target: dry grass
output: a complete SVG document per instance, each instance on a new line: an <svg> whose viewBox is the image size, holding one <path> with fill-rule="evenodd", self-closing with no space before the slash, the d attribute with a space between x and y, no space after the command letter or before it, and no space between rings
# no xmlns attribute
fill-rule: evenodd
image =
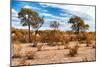
<svg viewBox="0 0 100 67"><path fill-rule="evenodd" d="M21 45L18 45L14 44L13 47L13 53L12 58L20 58L21 56L21 52L20 54L21 49Z"/></svg>
<svg viewBox="0 0 100 67"><path fill-rule="evenodd" d="M28 51L25 56L27 59L35 59L35 52L31 51Z"/></svg>
<svg viewBox="0 0 100 67"><path fill-rule="evenodd" d="M13 54L12 58L19 58L30 59L34 59L35 53L34 51L30 50L25 50L21 45L15 44L13 46Z"/></svg>

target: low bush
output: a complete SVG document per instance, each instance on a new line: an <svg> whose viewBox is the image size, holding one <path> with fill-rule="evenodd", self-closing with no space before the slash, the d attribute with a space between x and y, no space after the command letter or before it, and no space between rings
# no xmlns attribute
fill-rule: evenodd
<svg viewBox="0 0 100 67"><path fill-rule="evenodd" d="M96 45L93 45L92 48L96 48Z"/></svg>
<svg viewBox="0 0 100 67"><path fill-rule="evenodd" d="M74 47L69 49L69 54L68 55L72 57L76 56L78 54L78 50L79 46L77 45Z"/></svg>
<svg viewBox="0 0 100 67"><path fill-rule="evenodd" d="M64 46L64 49L69 49L68 44Z"/></svg>
<svg viewBox="0 0 100 67"><path fill-rule="evenodd" d="M37 45L37 51L41 51L42 49L42 45Z"/></svg>
<svg viewBox="0 0 100 67"><path fill-rule="evenodd" d="M87 57L84 57L82 60L82 62L87 62L88 61Z"/></svg>
<svg viewBox="0 0 100 67"><path fill-rule="evenodd" d="M28 59L34 59L35 57L35 52L31 51L28 51L25 56L27 60Z"/></svg>
<svg viewBox="0 0 100 67"><path fill-rule="evenodd" d="M20 55L21 47L21 46L17 44L18 45L14 44L13 45L13 51L12 49L13 53L12 51L13 55L12 53L12 58L21 58L21 53Z"/></svg>

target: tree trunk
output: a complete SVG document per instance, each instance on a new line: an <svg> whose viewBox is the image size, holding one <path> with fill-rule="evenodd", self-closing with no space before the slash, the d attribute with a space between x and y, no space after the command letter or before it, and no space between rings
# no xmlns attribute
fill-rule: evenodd
<svg viewBox="0 0 100 67"><path fill-rule="evenodd" d="M89 47L89 43L90 42L86 41L86 47Z"/></svg>
<svg viewBox="0 0 100 67"><path fill-rule="evenodd" d="M30 24L28 24L28 27L29 31L28 29L29 37L29 41L28 41L30 44Z"/></svg>
<svg viewBox="0 0 100 67"><path fill-rule="evenodd" d="M80 40L79 42L80 36L80 34L79 27L76 32L77 37L77 41L76 45L80 45L79 44ZM79 26L79 25L78 24L78 26Z"/></svg>
<svg viewBox="0 0 100 67"><path fill-rule="evenodd" d="M56 29L54 29L54 43L55 41L54 45L57 45L56 38Z"/></svg>
<svg viewBox="0 0 100 67"><path fill-rule="evenodd" d="M37 45L36 34L37 36L37 31L36 29L34 36L35 34L33 46L34 47L38 46Z"/></svg>

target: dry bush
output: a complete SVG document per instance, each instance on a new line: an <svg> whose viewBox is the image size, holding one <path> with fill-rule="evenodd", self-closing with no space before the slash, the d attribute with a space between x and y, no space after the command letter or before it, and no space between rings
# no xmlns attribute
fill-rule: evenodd
<svg viewBox="0 0 100 67"><path fill-rule="evenodd" d="M20 65L26 65L26 61L27 60L23 59L20 61Z"/></svg>
<svg viewBox="0 0 100 67"><path fill-rule="evenodd" d="M68 55L72 57L76 56L78 54L78 50L79 46L78 45L74 46L74 47L69 49L69 54Z"/></svg>
<svg viewBox="0 0 100 67"><path fill-rule="evenodd" d="M61 45L63 45L67 44L67 42L63 41Z"/></svg>
<svg viewBox="0 0 100 67"><path fill-rule="evenodd" d="M88 36L86 42L87 45L86 45L88 48L89 44L92 44L92 41Z"/></svg>
<svg viewBox="0 0 100 67"><path fill-rule="evenodd" d="M28 66L32 64L31 62L26 60L27 59L23 59L20 61L20 65L25 65L23 66L27 65Z"/></svg>
<svg viewBox="0 0 100 67"><path fill-rule="evenodd" d="M25 55L25 58L28 59L35 59L35 52L31 51L27 51Z"/></svg>
<svg viewBox="0 0 100 67"><path fill-rule="evenodd" d="M90 33L85 33L85 35L87 47L90 45L88 44L90 44L94 43L92 42L95 41L95 34L92 32L88 32Z"/></svg>
<svg viewBox="0 0 100 67"><path fill-rule="evenodd" d="M76 34L72 34L71 36L70 34L70 41L76 41L78 39Z"/></svg>
<svg viewBox="0 0 100 67"><path fill-rule="evenodd" d="M42 49L42 45L37 45L37 51L41 51Z"/></svg>
<svg viewBox="0 0 100 67"><path fill-rule="evenodd" d="M85 58L82 58L82 62L87 62L88 61L87 57L83 57Z"/></svg>
<svg viewBox="0 0 100 67"><path fill-rule="evenodd" d="M64 46L64 49L69 49L69 48L68 44Z"/></svg>
<svg viewBox="0 0 100 67"><path fill-rule="evenodd" d="M92 48L96 48L96 45L92 45Z"/></svg>
<svg viewBox="0 0 100 67"><path fill-rule="evenodd" d="M21 47L21 46L17 44L13 44L13 50L12 54L13 52L12 58L21 58L21 53L20 55Z"/></svg>
<svg viewBox="0 0 100 67"><path fill-rule="evenodd" d="M18 29L13 28L11 31L12 35L11 33L12 38L12 42L16 43L14 42L18 41L22 43L27 43L29 38L28 35L29 37L28 30ZM32 39L29 40L32 42ZM33 37L32 35L31 38ZM32 31L31 32L32 34Z"/></svg>
<svg viewBox="0 0 100 67"><path fill-rule="evenodd" d="M37 36L37 42L45 42L46 43L53 42L51 43L56 42L62 42L62 44L65 44L69 42L69 41L73 41L77 40L77 36L74 32L70 31L64 32L59 30L58 29L54 35L54 30L46 30L44 31L40 31L38 32L39 36ZM18 29L12 28L11 32L12 34L12 42L16 43L15 42L27 43L29 39L28 35L29 37L28 30ZM95 40L95 33L93 32L86 32L83 34L82 32L80 36L80 41L85 41L86 42L87 40L87 43L91 43L91 40ZM35 37L33 33L35 31L31 31L31 35L30 42L34 42L33 41ZM52 45L56 45L54 44L49 44Z"/></svg>
<svg viewBox="0 0 100 67"><path fill-rule="evenodd" d="M58 44L55 42L50 42L46 45L51 46L56 46Z"/></svg>
<svg viewBox="0 0 100 67"><path fill-rule="evenodd" d="M80 41L78 42L82 43L86 43L87 45L88 46L93 43L94 40L95 42L95 32L86 32L79 34Z"/></svg>

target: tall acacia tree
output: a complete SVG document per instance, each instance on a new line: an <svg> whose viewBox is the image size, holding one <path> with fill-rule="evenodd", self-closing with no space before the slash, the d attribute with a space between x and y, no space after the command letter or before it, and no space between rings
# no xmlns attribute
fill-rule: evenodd
<svg viewBox="0 0 100 67"><path fill-rule="evenodd" d="M21 8L21 9L18 14L18 18L22 19L21 20L22 27L23 26L28 26L29 38L29 43L30 41L30 32L31 22L31 18L35 18L39 15L38 14L37 12L32 10L32 9L25 8Z"/></svg>
<svg viewBox="0 0 100 67"><path fill-rule="evenodd" d="M73 25L71 27L74 32L76 32L78 39L79 41L79 36L78 36L80 32L86 32L84 31L88 30L89 26L87 23L86 25L84 21L81 17L75 16L73 17L71 17L68 22L69 23Z"/></svg>

